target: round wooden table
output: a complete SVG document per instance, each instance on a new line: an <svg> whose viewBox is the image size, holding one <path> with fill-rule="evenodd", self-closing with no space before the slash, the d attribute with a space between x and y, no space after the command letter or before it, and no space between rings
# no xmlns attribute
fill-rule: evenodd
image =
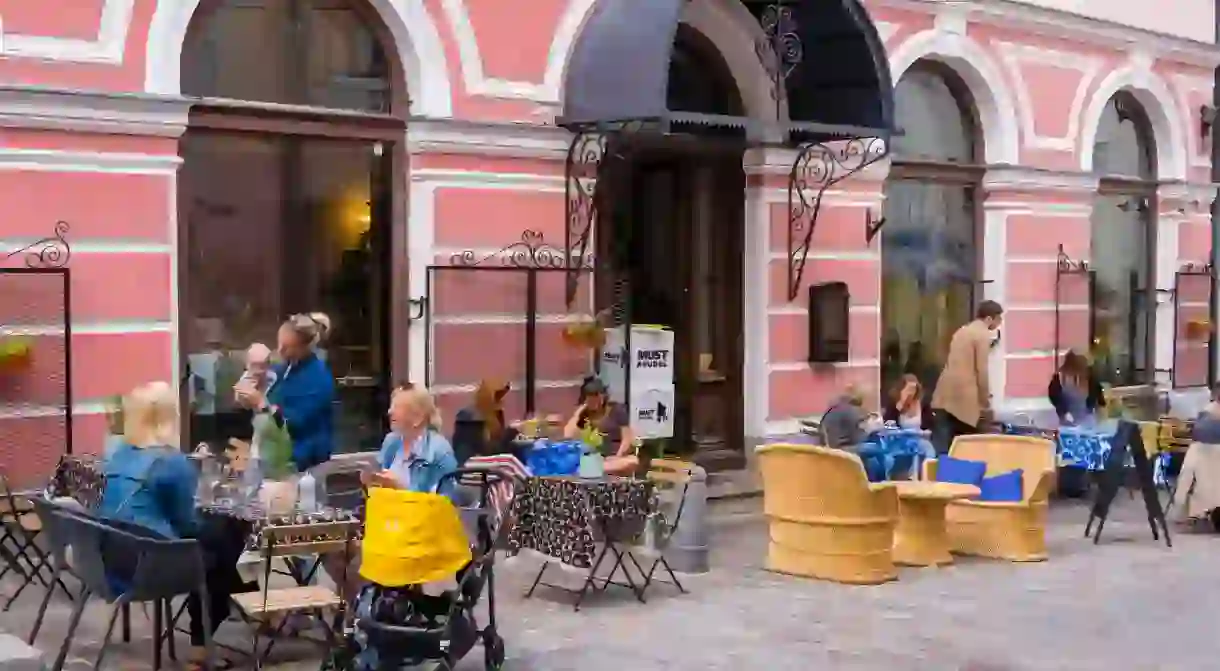
<svg viewBox="0 0 1220 671"><path fill-rule="evenodd" d="M953 561L946 529L945 506L953 500L977 497L980 493L979 488L971 485L922 481L904 481L896 483L900 504L900 515L895 534L893 554L895 563L911 566L933 566L949 564Z"/></svg>

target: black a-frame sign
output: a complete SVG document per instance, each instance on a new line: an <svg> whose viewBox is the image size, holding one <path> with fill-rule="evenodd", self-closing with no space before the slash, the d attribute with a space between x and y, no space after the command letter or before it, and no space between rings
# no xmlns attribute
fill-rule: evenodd
<svg viewBox="0 0 1220 671"><path fill-rule="evenodd" d="M1090 536L1094 521L1098 521L1096 529L1092 534L1094 544L1098 543L1112 504L1126 478L1128 461L1134 464L1138 485L1144 500L1148 520L1154 540L1159 540L1162 533L1168 547L1173 547L1164 512L1154 483L1153 466L1144 447L1139 425L1129 421L1122 421L1112 441L1111 449L1101 471L1096 496L1085 531L1085 538Z"/></svg>

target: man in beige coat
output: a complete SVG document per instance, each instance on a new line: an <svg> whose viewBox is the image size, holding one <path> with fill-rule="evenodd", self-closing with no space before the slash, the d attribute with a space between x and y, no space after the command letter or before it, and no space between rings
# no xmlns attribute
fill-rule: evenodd
<svg viewBox="0 0 1220 671"><path fill-rule="evenodd" d="M988 300L981 303L977 308L975 320L958 329L952 337L945 363L934 392L931 406L934 413L934 444L939 454L946 454L956 436L977 433L991 418L990 393L988 361L996 330L1001 326L1003 309L997 302Z"/></svg>

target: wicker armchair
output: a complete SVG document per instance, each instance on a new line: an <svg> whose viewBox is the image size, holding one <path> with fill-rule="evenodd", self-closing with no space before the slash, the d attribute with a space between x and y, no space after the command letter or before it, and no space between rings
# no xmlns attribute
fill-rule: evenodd
<svg viewBox="0 0 1220 671"><path fill-rule="evenodd" d="M1003 559L1016 562L1043 561L1048 557L1045 538L1049 495L1054 486L1056 470L1056 451L1052 441L1035 437L985 434L958 437L952 444L949 455L955 458L986 462L989 477L1016 469L1023 469L1023 500L1015 502L993 502L970 500L953 501L946 509L947 528L953 553ZM924 478L935 479L937 460L927 460L924 467Z"/></svg>
<svg viewBox="0 0 1220 671"><path fill-rule="evenodd" d="M897 578L897 572L892 558L893 536L898 514L898 498L893 483L869 484L859 458L843 451L809 445L775 444L757 449L764 490L764 506L769 525L770 540L766 568L775 572L854 584L878 584Z"/></svg>

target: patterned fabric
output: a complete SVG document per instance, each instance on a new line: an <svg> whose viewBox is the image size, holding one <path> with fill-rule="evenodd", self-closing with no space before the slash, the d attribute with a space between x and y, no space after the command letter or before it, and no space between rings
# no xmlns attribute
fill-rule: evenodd
<svg viewBox="0 0 1220 671"><path fill-rule="evenodd" d="M87 509L94 510L100 503L105 487L105 477L102 468L102 460L95 456L65 455L60 459L48 488L50 495L54 498L73 498Z"/></svg>
<svg viewBox="0 0 1220 671"><path fill-rule="evenodd" d="M488 456L474 456L467 460L463 467L473 469L502 471L522 481L528 480L532 475L529 470L515 457L511 455L492 455ZM489 494L490 503L496 514L497 518L503 519L511 504L515 494L515 486L512 481L506 480L493 485ZM461 480L463 485L477 486L480 482L477 477L466 477Z"/></svg>
<svg viewBox="0 0 1220 671"><path fill-rule="evenodd" d="M1091 471L1099 471L1103 469L1105 460L1109 453L1111 448L1110 440L1111 436L1085 430L1064 428L1058 432L1058 462L1060 466L1072 466L1081 467Z"/></svg>
<svg viewBox="0 0 1220 671"><path fill-rule="evenodd" d="M606 540L623 541L631 540L642 532L648 518L657 508L656 494L651 482L624 478L611 478L592 480L569 477L532 477L514 499L512 509L516 522L509 534L509 549L514 555L522 549L533 550L570 566L587 569L591 567L597 542Z"/></svg>

